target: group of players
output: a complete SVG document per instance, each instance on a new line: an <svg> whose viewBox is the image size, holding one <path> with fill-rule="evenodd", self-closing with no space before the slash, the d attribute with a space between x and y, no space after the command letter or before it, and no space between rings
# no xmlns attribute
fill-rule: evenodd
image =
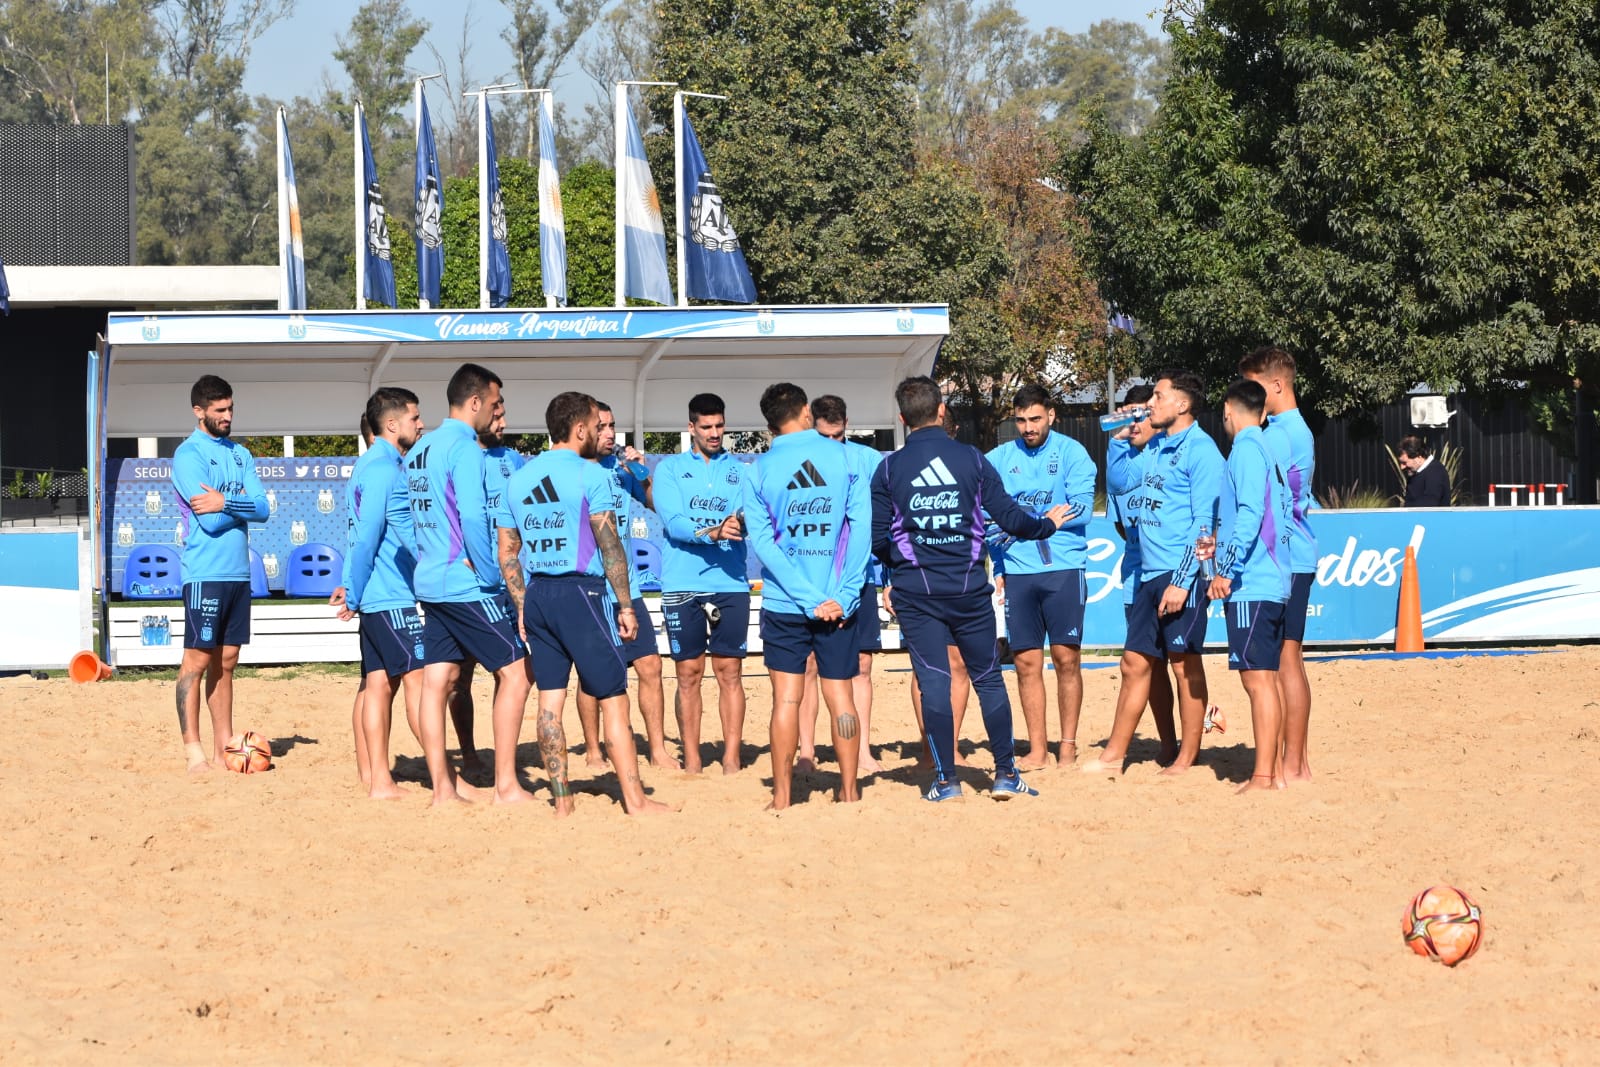
<svg viewBox="0 0 1600 1067"><path fill-rule="evenodd" d="M773 442L748 465L724 449L725 405L709 392L689 401L689 449L648 469L634 448L618 449L611 409L586 393L561 392L545 408L551 447L529 459L504 446L504 384L490 369L465 363L447 384L448 419L426 434L415 393L388 386L371 395L362 422L371 439L347 487L350 538L336 610L359 623L363 679L352 714L359 775L372 798L399 797L388 754L392 700L399 690L425 756L435 804L473 798L446 752L445 719L454 718L463 759L474 759L470 679L475 664L493 675L494 802L528 801L515 764L526 702L535 689L538 745L558 816L573 811L562 710L574 670L588 759L598 765L600 730L628 814L667 810L644 793L630 718L627 669L634 667L651 763L675 768L664 734L663 664L628 542L641 508L653 508L665 529L660 603L678 683L675 702L685 771L700 772L701 685L708 656L717 685L725 774L740 770L745 706L742 673L750 608L746 553L753 551L762 572L760 631L771 690L772 808L789 806L795 765L814 766L817 693L825 704L840 776L836 800L859 800L858 775L881 769L869 749L872 653L879 648L878 598L897 619L914 670L913 694L933 779L923 797L937 803L962 796L956 744L967 685L977 692L995 763L993 797L1037 796L1019 772L1049 763L1042 660L1048 646L1057 678L1062 764L1077 762L1087 530L1097 473L1084 447L1056 430L1049 392L1027 385L1014 398L1018 438L985 454L950 438L940 387L929 377L906 378L894 391L906 444L888 456L848 440L846 402L779 382L759 402ZM1305 748L1310 700L1300 649L1316 550L1305 516L1312 476L1312 439L1295 405L1293 357L1271 347L1246 356L1225 400L1224 424L1233 441L1228 461L1195 421L1205 394L1193 374L1167 371L1127 399L1140 416L1110 441L1106 485L1126 547L1121 574L1128 625L1115 721L1105 751L1082 770L1120 773L1144 707L1153 709L1166 774L1190 768L1213 721L1201 657L1209 599L1226 601L1230 661L1250 698L1257 751L1250 790L1310 777ZM248 525L269 515L250 455L230 438L233 401L228 383L208 374L190 393L198 428L174 456L173 484L190 520L182 556L186 622L176 699L191 771L209 768L198 730L202 679L218 756L231 728L231 676L249 629ZM1000 590L1030 746L1018 760L991 598Z"/></svg>

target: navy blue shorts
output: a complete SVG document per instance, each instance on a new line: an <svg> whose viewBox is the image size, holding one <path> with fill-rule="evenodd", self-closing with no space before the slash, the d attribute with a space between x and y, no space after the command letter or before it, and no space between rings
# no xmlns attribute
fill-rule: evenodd
<svg viewBox="0 0 1600 1067"><path fill-rule="evenodd" d="M381 670L392 679L422 668L425 658L424 623L415 606L360 613L360 628L361 672L365 675Z"/></svg>
<svg viewBox="0 0 1600 1067"><path fill-rule="evenodd" d="M671 658L675 661L691 660L706 655L741 658L747 655L750 602L749 593L698 594L694 593L664 593L661 599L663 615L668 635ZM716 608L719 620L713 624L706 610L708 604Z"/></svg>
<svg viewBox="0 0 1600 1067"><path fill-rule="evenodd" d="M1295 573L1292 577L1292 587L1286 608L1284 624L1284 640L1289 641L1303 642L1305 633L1309 608L1309 599L1315 580L1315 573Z"/></svg>
<svg viewBox="0 0 1600 1067"><path fill-rule="evenodd" d="M858 652L874 652L882 649L882 627L880 615L879 587L871 582L862 587L859 609L856 614L855 630L857 638Z"/></svg>
<svg viewBox="0 0 1600 1067"><path fill-rule="evenodd" d="M1008 641L1012 651L1042 649L1046 643L1076 647L1081 646L1084 617L1087 600L1086 582L1082 568L1027 574L1005 575L1004 606Z"/></svg>
<svg viewBox="0 0 1600 1067"><path fill-rule="evenodd" d="M539 691L565 690L575 666L581 691L601 701L627 692L627 672L615 623L614 603L604 578L588 575L535 575L530 579L524 601L524 618L535 685Z"/></svg>
<svg viewBox="0 0 1600 1067"><path fill-rule="evenodd" d="M1208 604L1201 579L1197 577L1191 586L1184 609L1177 614L1163 617L1159 613L1159 604L1171 582L1171 572L1165 572L1139 585L1128 611L1128 626L1124 649L1161 659L1169 655L1203 654Z"/></svg>
<svg viewBox="0 0 1600 1067"><path fill-rule="evenodd" d="M1279 667L1282 644L1284 639L1285 604L1272 601L1230 601L1224 604L1227 625L1230 669L1238 671L1255 670L1276 671Z"/></svg>
<svg viewBox="0 0 1600 1067"><path fill-rule="evenodd" d="M625 663L630 665L639 659L659 654L658 640L651 615L643 598L634 598L631 603L637 623L637 633L633 639L622 643L621 648Z"/></svg>
<svg viewBox="0 0 1600 1067"><path fill-rule="evenodd" d="M468 659L474 660L491 673L523 658L525 654L517 629L508 595L500 593L476 601L423 603L424 627L425 665L447 662L459 664Z"/></svg>
<svg viewBox="0 0 1600 1067"><path fill-rule="evenodd" d="M224 646L241 646L249 642L251 626L251 597L249 580L236 581L202 581L183 584L185 625L183 648L212 649Z"/></svg>
<svg viewBox="0 0 1600 1067"><path fill-rule="evenodd" d="M808 657L815 652L819 677L832 680L853 680L859 673L859 640L855 630L860 612L845 618L842 624L800 615L762 610L760 622L764 662L769 670L804 675Z"/></svg>

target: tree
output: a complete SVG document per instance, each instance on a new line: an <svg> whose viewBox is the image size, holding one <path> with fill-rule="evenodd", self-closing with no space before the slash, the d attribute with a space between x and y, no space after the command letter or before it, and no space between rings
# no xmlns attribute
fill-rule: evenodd
<svg viewBox="0 0 1600 1067"><path fill-rule="evenodd" d="M929 0L920 9L913 27L913 50L918 72L918 131L924 142L957 146L965 143L971 121L997 111L1005 101L1037 86L1037 71L1029 62L1030 37L1026 21L1009 0L993 0L982 8L968 0Z"/></svg>
<svg viewBox="0 0 1600 1067"><path fill-rule="evenodd" d="M127 114L155 69L155 25L148 3L95 3L83 0L42 3L5 0L0 3L0 120L74 124L121 120Z"/></svg>
<svg viewBox="0 0 1600 1067"><path fill-rule="evenodd" d="M1166 77L1168 50L1163 43L1146 32L1138 23L1121 20L1103 20L1092 24L1084 34L1068 34L1054 27L1034 38L1030 49L1037 82L1019 101L1036 108L1065 132L1078 132L1090 112L1098 109L1112 129L1135 135L1151 123L1159 102L1160 88Z"/></svg>
<svg viewBox="0 0 1600 1067"><path fill-rule="evenodd" d="M596 23L594 37L578 52L578 65L590 77L596 97L584 105L577 133L558 141L558 151L563 159L599 161L608 165L614 163L614 117L612 92L616 83L624 80L647 79L655 65L654 57L659 25L655 12L646 0L622 0ZM630 100L642 129L648 127L648 115L633 96Z"/></svg>
<svg viewBox="0 0 1600 1067"><path fill-rule="evenodd" d="M601 0L554 0L555 13L562 19L552 30L550 10L532 0L500 0L511 14L512 24L502 32L502 38L511 50L515 77L523 87L543 89L552 85L558 71L596 20L602 5ZM519 152L524 160L535 164L538 157L538 136L537 129L539 96L512 97L508 111L515 121L507 125L519 135L505 138L504 144L510 151Z"/></svg>
<svg viewBox="0 0 1600 1067"><path fill-rule="evenodd" d="M426 21L414 18L404 0L366 0L352 19L346 34L338 37L334 55L350 77L353 98L364 105L376 158L383 174L400 169L394 148L410 163L413 140L411 106L414 82L406 64L430 26Z"/></svg>
<svg viewBox="0 0 1600 1067"><path fill-rule="evenodd" d="M1528 381L1555 386L1600 379L1600 261L1587 234L1600 211L1600 29L1591 4L1572 0L1394 5L1218 0L1201 8L1168 8L1175 63L1160 114L1145 136L1131 139L1100 123L1066 169L1092 223L1103 290L1140 319L1150 360L1183 363L1224 379L1243 350L1272 340L1299 355L1317 408L1334 415L1395 400L1416 381L1483 390Z"/></svg>

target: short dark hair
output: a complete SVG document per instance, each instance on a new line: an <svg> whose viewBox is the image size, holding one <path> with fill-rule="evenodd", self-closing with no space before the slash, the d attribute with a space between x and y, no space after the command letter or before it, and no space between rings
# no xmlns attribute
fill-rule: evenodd
<svg viewBox="0 0 1600 1067"><path fill-rule="evenodd" d="M725 415L725 404L721 397L712 393L700 393L692 397L688 404L688 413L690 421L695 421L702 417L714 415Z"/></svg>
<svg viewBox="0 0 1600 1067"><path fill-rule="evenodd" d="M595 398L583 392L568 391L557 395L548 403L546 411L546 424L552 443L564 443L571 437L573 426L599 407Z"/></svg>
<svg viewBox="0 0 1600 1067"><path fill-rule="evenodd" d="M369 434L374 437L380 435L382 425L390 415L404 412L409 405L420 403L417 395L408 389L392 386L379 388L370 397L363 417Z"/></svg>
<svg viewBox="0 0 1600 1067"><path fill-rule="evenodd" d="M1049 391L1041 385L1034 383L1030 383L1019 388L1014 397L1013 404L1013 409L1020 410L1040 405L1048 410L1053 410L1055 405L1054 399Z"/></svg>
<svg viewBox="0 0 1600 1067"><path fill-rule="evenodd" d="M942 391L936 382L929 376L912 376L901 381L895 388L895 400L901 416L909 428L916 429L931 425L937 421L939 407L943 400Z"/></svg>
<svg viewBox="0 0 1600 1067"><path fill-rule="evenodd" d="M1191 372L1177 369L1164 369L1157 374L1156 381L1165 380L1170 381L1174 389L1185 394L1190 402L1190 415L1198 414L1205 407L1205 390L1203 381L1199 376Z"/></svg>
<svg viewBox="0 0 1600 1067"><path fill-rule="evenodd" d="M1264 387L1258 383L1245 378L1241 378L1230 384L1225 395L1225 402L1251 414L1259 421L1265 415L1266 392Z"/></svg>
<svg viewBox="0 0 1600 1067"><path fill-rule="evenodd" d="M1416 435L1407 435L1400 440L1397 450L1398 454L1414 458L1425 458L1431 455L1431 449L1424 439Z"/></svg>
<svg viewBox="0 0 1600 1067"><path fill-rule="evenodd" d="M1123 404L1147 404L1153 395L1153 385L1147 382L1128 387L1124 397Z"/></svg>
<svg viewBox="0 0 1600 1067"><path fill-rule="evenodd" d="M369 445L372 443L374 436L371 424L367 414L364 409L360 416L358 424L358 429L360 436L365 444Z"/></svg>
<svg viewBox="0 0 1600 1067"><path fill-rule="evenodd" d="M600 411L609 413L613 411L612 407L607 403L596 398L595 403L596 408Z"/></svg>
<svg viewBox="0 0 1600 1067"><path fill-rule="evenodd" d="M231 385L219 376L207 374L197 379L191 389L191 406L205 409L215 402L232 398L233 392Z"/></svg>
<svg viewBox="0 0 1600 1067"><path fill-rule="evenodd" d="M484 396L491 385L503 387L503 380L493 372L477 364L465 363L458 368L451 377L447 386L447 403L453 408L464 406L471 398Z"/></svg>
<svg viewBox="0 0 1600 1067"><path fill-rule="evenodd" d="M1297 370L1295 358L1282 348L1270 345L1257 348L1240 359L1237 370L1241 375L1264 374L1277 374L1293 382Z"/></svg>
<svg viewBox="0 0 1600 1067"><path fill-rule="evenodd" d="M803 389L797 385L786 381L768 386L763 392L759 401L759 406L770 430L776 432L786 423L798 418L807 403L807 398Z"/></svg>
<svg viewBox="0 0 1600 1067"><path fill-rule="evenodd" d="M815 420L843 425L847 423L847 404L843 398L832 394L827 394L811 399L811 410Z"/></svg>

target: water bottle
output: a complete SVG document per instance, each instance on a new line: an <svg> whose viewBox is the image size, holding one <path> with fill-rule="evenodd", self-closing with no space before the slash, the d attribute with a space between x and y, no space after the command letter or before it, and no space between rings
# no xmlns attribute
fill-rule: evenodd
<svg viewBox="0 0 1600 1067"><path fill-rule="evenodd" d="M1196 558L1199 562L1198 575L1204 580L1208 582L1215 577L1214 555L1215 551L1215 538L1208 523L1201 527L1195 543Z"/></svg>
<svg viewBox="0 0 1600 1067"><path fill-rule="evenodd" d="M163 646L170 646L171 642L171 631L170 616L163 615L159 619L158 623L159 639L159 644Z"/></svg>
<svg viewBox="0 0 1600 1067"><path fill-rule="evenodd" d="M155 617L150 615L146 615L141 618L141 645L147 647L156 644L155 631Z"/></svg>
<svg viewBox="0 0 1600 1067"><path fill-rule="evenodd" d="M649 536L649 527L646 519L641 515L635 515L632 519L630 527L630 536L636 540L646 540Z"/></svg>
<svg viewBox="0 0 1600 1067"><path fill-rule="evenodd" d="M1149 412L1147 407L1139 406L1124 411L1107 414L1100 417L1100 428L1107 433L1114 433L1134 424L1145 420L1148 416Z"/></svg>

